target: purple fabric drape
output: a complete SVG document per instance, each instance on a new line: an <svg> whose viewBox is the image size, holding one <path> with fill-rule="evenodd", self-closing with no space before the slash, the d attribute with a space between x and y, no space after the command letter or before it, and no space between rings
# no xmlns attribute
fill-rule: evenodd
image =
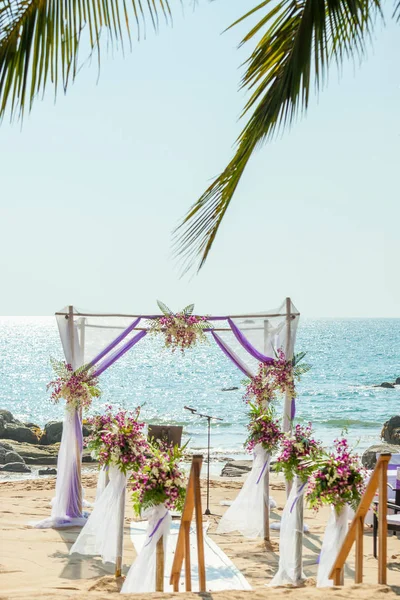
<svg viewBox="0 0 400 600"><path fill-rule="evenodd" d="M246 376L251 378L252 376L251 374L242 363L229 347L226 346L223 341L218 334L217 334L212 330L210 330L217 344L227 357L231 359L234 363Z"/></svg>
<svg viewBox="0 0 400 600"><path fill-rule="evenodd" d="M112 350L132 331L136 328L142 318L140 317L134 321L114 340L95 357L89 364L90 367L94 366L97 363Z"/></svg>
<svg viewBox="0 0 400 600"><path fill-rule="evenodd" d="M296 413L296 403L294 397L291 402L291 413L290 420L293 421L295 417Z"/></svg>
<svg viewBox="0 0 400 600"><path fill-rule="evenodd" d="M71 479L69 483L68 500L66 511L66 515L71 518L78 518L82 516L82 512L79 500L82 496L82 488L78 470L78 463L77 465L78 456L76 458ZM75 410L74 419L74 428L76 440L76 443L81 455L83 447L83 442L82 425L79 412ZM75 449L71 450L75 452Z"/></svg>
<svg viewBox="0 0 400 600"><path fill-rule="evenodd" d="M260 362L272 364L274 359L264 355L255 348L247 339L236 325L231 318L228 318L228 322L234 335L239 342L248 353Z"/></svg>
<svg viewBox="0 0 400 600"><path fill-rule="evenodd" d="M131 348L137 343L147 334L147 330L142 330L128 342L110 356L106 357L104 361L99 365L94 373L94 377L97 377L121 357Z"/></svg>

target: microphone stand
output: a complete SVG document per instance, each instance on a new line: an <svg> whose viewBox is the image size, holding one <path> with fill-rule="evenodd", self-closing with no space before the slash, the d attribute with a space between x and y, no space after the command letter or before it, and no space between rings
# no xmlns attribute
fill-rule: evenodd
<svg viewBox="0 0 400 600"><path fill-rule="evenodd" d="M205 414L198 413L196 409L190 407L184 406L185 409L189 411L193 414L201 418L206 418L208 423L208 448L207 471L207 507L204 514L207 515L211 515L209 504L210 492L209 494L210 473L209 468L210 470L210 453L211 431L211 420L216 420L223 421L223 419L213 416Z"/></svg>

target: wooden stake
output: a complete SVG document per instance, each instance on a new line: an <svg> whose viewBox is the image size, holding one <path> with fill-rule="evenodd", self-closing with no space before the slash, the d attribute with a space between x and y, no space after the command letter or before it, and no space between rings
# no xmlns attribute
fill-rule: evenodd
<svg viewBox="0 0 400 600"><path fill-rule="evenodd" d="M116 578L121 577L122 572L123 552L123 543L124 525L125 509L125 505L126 485L125 485L121 494L119 506L119 514L120 518L118 523L116 556L115 575Z"/></svg>
<svg viewBox="0 0 400 600"><path fill-rule="evenodd" d="M161 536L157 543L156 550L156 592L164 592L164 549L163 536Z"/></svg>
<svg viewBox="0 0 400 600"><path fill-rule="evenodd" d="M201 460L196 460L195 456L193 460L194 474L194 497L196 524L197 547L198 551L198 561L199 583L199 592L206 592L206 584L205 565L204 550L203 527L201 502L200 479Z"/></svg>
<svg viewBox="0 0 400 600"><path fill-rule="evenodd" d="M297 511L296 512L296 522L294 535L295 537L294 544L295 542L295 567L294 572L296 585L303 580L303 563L302 559L303 545L304 517L304 499L302 495L297 500L296 504L293 510ZM297 477L292 485L298 486Z"/></svg>

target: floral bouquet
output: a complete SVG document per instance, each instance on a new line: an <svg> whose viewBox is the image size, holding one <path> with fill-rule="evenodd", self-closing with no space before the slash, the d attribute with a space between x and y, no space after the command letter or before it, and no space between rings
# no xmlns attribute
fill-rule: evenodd
<svg viewBox="0 0 400 600"><path fill-rule="evenodd" d="M61 398L65 399L68 407L77 410L82 408L86 410L91 406L92 398L101 396L101 391L99 387L98 381L94 376L94 370L84 366L74 371L71 365L63 361L58 361L50 358L50 361L57 378L47 384L47 390L52 389L50 400L57 405Z"/></svg>
<svg viewBox="0 0 400 600"><path fill-rule="evenodd" d="M193 347L197 343L206 341L204 330L212 327L205 317L193 315L194 304L190 304L179 313L174 314L166 305L157 300L158 305L164 316L158 318L153 321L150 326L149 331L151 333L164 335L165 345L173 351L178 348L183 352L187 349Z"/></svg>
<svg viewBox="0 0 400 600"><path fill-rule="evenodd" d="M246 391L244 397L245 401L249 403L252 400L261 405L266 407L270 402L276 399L277 393L285 394L287 391L292 399L296 398L295 380L300 380L302 375L312 368L307 364L302 362L306 353L302 352L295 355L292 360L287 360L283 349L277 349L276 356L272 363L260 363L258 373L250 380L246 380Z"/></svg>
<svg viewBox="0 0 400 600"><path fill-rule="evenodd" d="M321 444L312 437L313 432L310 422L307 426L303 427L297 423L292 433L285 434L281 443L281 451L278 457L275 466L276 472L283 472L287 481L292 481L296 474L303 482L307 481L310 476L316 468L316 462L322 455L323 450Z"/></svg>
<svg viewBox="0 0 400 600"><path fill-rule="evenodd" d="M347 503L355 510L356 510L365 489L365 475L364 470L361 465L359 457L350 450L346 438L334 440L335 450L328 454L321 457L316 464L316 469L312 475L309 484L306 496L309 506L317 510L324 505L332 505L338 514Z"/></svg>
<svg viewBox="0 0 400 600"><path fill-rule="evenodd" d="M149 452L149 445L143 434L144 423L138 423L140 411L139 407L135 412L120 411L113 416L112 407L108 406L104 415L97 415L88 419L88 423L91 428L91 433L85 441L86 447L91 450L92 456L98 460L101 465L114 465L125 474L129 471L136 471L145 465L146 456Z"/></svg>
<svg viewBox="0 0 400 600"><path fill-rule="evenodd" d="M244 445L248 452L252 452L254 448L257 444L261 444L264 449L270 454L276 451L283 436L283 434L280 429L279 422L275 417L275 414L272 408L265 410L261 406L252 404L250 403L251 410L249 415L250 419L249 423L247 427L249 434L247 439Z"/></svg>
<svg viewBox="0 0 400 600"><path fill-rule="evenodd" d="M161 504L170 510L182 511L184 503L186 489L184 485L184 476L178 464L182 457L184 448L180 449L178 446L158 445L153 442L149 447L150 452L147 462L137 471L132 474L130 481L133 492L133 506L136 514L139 515L145 510Z"/></svg>

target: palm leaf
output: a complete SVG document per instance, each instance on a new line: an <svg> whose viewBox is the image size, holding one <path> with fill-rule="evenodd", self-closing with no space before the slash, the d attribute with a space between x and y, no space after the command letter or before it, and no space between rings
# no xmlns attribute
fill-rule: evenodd
<svg viewBox="0 0 400 600"><path fill-rule="evenodd" d="M192 315L194 308L194 304L191 304L189 305L182 310L184 311L182 311L185 316L189 316Z"/></svg>
<svg viewBox="0 0 400 600"><path fill-rule="evenodd" d="M43 95L48 86L52 85L56 94L60 85L65 92L68 86L75 78L79 69L78 56L81 43L90 48L90 54L96 53L100 65L101 37L111 48L117 45L123 49L127 41L131 45L131 33L135 30L138 40L145 36L147 21L157 32L161 17L168 26L172 23L171 4L181 5L182 0L0 0L0 118L3 118L8 109L11 117L22 116L26 107L30 109L37 94Z"/></svg>
<svg viewBox="0 0 400 600"><path fill-rule="evenodd" d="M257 147L269 140L282 129L289 127L300 113L304 113L308 105L310 92L313 84L317 91L322 87L328 67L333 60L340 64L346 56L362 55L376 15L380 13L380 0L282 0L276 4L269 0L264 0L231 26L232 27L263 10L267 11L243 39L241 45L259 38L247 62L242 87L252 92L241 116L251 114L237 141L235 154L221 174L215 179L189 211L174 233L174 249L182 264L184 273L199 259L198 270L202 267L207 258L227 209L239 184L249 160Z"/></svg>
<svg viewBox="0 0 400 600"><path fill-rule="evenodd" d="M157 304L161 311L165 316L169 316L174 313L162 302L158 300L157 299Z"/></svg>

